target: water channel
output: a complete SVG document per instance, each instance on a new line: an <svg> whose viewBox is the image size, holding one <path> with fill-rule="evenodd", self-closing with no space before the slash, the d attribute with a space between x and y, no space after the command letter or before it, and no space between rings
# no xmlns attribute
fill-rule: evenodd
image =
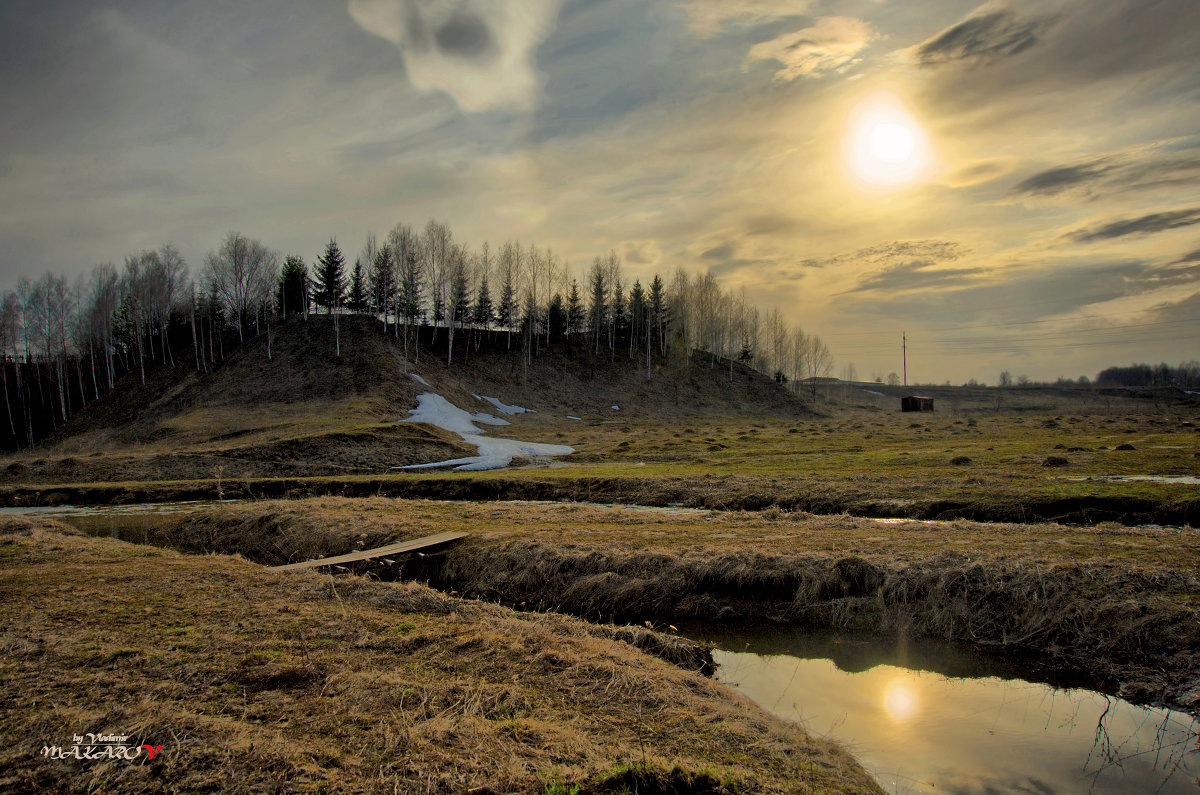
<svg viewBox="0 0 1200 795"><path fill-rule="evenodd" d="M821 633L775 632L748 634L698 633L717 646L718 678L780 717L798 722L812 733L833 738L849 749L889 793L1191 793L1200 792L1200 724L1184 712L1134 706L1122 700L1085 689L1060 689L1020 678L1021 665L986 658L968 648L947 644Z"/></svg>

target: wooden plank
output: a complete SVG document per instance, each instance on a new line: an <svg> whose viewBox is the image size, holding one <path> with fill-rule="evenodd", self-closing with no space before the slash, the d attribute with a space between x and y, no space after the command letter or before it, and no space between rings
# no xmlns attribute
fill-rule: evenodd
<svg viewBox="0 0 1200 795"><path fill-rule="evenodd" d="M446 532L438 534L396 543L380 547L332 557L311 560L269 568L273 571L291 571L363 561L415 551L452 542L465 537L465 533Z"/></svg>

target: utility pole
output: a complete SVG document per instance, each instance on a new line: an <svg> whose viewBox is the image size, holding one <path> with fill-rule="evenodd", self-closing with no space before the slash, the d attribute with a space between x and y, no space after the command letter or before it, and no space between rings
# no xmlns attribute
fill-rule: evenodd
<svg viewBox="0 0 1200 795"><path fill-rule="evenodd" d="M903 385L907 387L907 377L906 354L906 332L902 332L902 359L903 381Z"/></svg>

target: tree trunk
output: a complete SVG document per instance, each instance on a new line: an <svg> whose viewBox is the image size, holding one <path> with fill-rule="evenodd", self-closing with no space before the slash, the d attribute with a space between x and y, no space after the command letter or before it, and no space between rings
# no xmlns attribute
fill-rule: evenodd
<svg viewBox="0 0 1200 795"><path fill-rule="evenodd" d="M0 373L3 379L3 387L5 395L6 406L8 419L10 424L10 428L15 441L17 436L14 423L7 385L7 363L6 359L0 363Z"/></svg>

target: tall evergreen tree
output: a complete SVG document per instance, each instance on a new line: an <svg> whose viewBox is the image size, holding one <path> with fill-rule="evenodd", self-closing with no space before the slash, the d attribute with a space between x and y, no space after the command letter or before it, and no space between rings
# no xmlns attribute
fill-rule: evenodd
<svg viewBox="0 0 1200 795"><path fill-rule="evenodd" d="M572 279L567 301L567 334L568 340L575 335L585 331L586 315L579 292L577 280Z"/></svg>
<svg viewBox="0 0 1200 795"><path fill-rule="evenodd" d="M511 270L505 271L499 303L496 312L497 325L502 329L509 332L508 344L511 348L511 333L518 322L518 315L516 291Z"/></svg>
<svg viewBox="0 0 1200 795"><path fill-rule="evenodd" d="M351 275L346 305L353 313L365 313L368 308L368 297L366 279L361 260L356 259Z"/></svg>
<svg viewBox="0 0 1200 795"><path fill-rule="evenodd" d="M489 287L488 278L485 273L481 278L480 284L471 317L473 323L489 330L494 319L493 310Z"/></svg>
<svg viewBox="0 0 1200 795"><path fill-rule="evenodd" d="M646 331L646 299L645 292L638 279L635 283L630 293L629 304L630 340L630 358L634 357L638 347L638 343L644 339Z"/></svg>
<svg viewBox="0 0 1200 795"><path fill-rule="evenodd" d="M306 312L308 297L308 276L307 267L302 257L295 255L289 255L285 261L280 276L280 281L278 289L278 302L284 315L288 315Z"/></svg>
<svg viewBox="0 0 1200 795"><path fill-rule="evenodd" d="M552 343L557 341L566 339L568 324L568 314L561 294L555 293L551 299L547 309L547 320L548 334Z"/></svg>
<svg viewBox="0 0 1200 795"><path fill-rule="evenodd" d="M608 313L607 300L608 287L604 265L600 258L596 257L590 270L589 275L591 298L589 310L589 325L595 354L600 352L600 342L605 334Z"/></svg>
<svg viewBox="0 0 1200 795"><path fill-rule="evenodd" d="M313 296L315 303L326 308L328 314L332 314L333 310L341 306L344 302L346 286L345 281L345 260L335 241L331 240L327 245L325 251L315 264Z"/></svg>
<svg viewBox="0 0 1200 795"><path fill-rule="evenodd" d="M651 344L657 343L660 355L666 356L666 301L663 281L660 276L656 274L651 284L649 299L649 332L651 336Z"/></svg>
<svg viewBox="0 0 1200 795"><path fill-rule="evenodd" d="M394 261L393 250L388 242L385 242L375 255L370 282L370 290L372 303L374 310L382 315L385 335L387 331L387 322L388 310L392 305L396 295L396 271Z"/></svg>

